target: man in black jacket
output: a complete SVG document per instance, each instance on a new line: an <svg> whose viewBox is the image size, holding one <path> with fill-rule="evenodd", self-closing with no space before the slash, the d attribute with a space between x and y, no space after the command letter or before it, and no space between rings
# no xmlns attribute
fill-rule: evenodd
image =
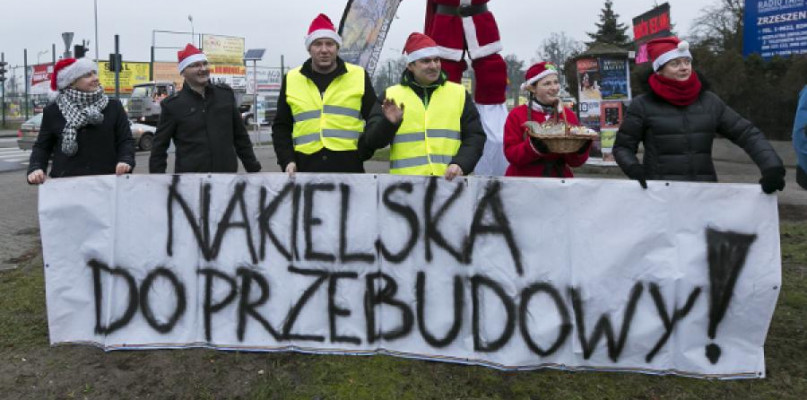
<svg viewBox="0 0 807 400"><path fill-rule="evenodd" d="M277 112L272 127L273 146L281 169L291 175L297 172L325 172L358 173L365 172L359 156L359 141L364 129L364 123L377 99L369 76L363 68L345 62L336 55L342 42L328 16L320 14L311 24L306 40L306 46L311 57L301 66L290 71L284 76L278 99Z"/></svg>
<svg viewBox="0 0 807 400"><path fill-rule="evenodd" d="M210 72L207 59L204 54L189 43L184 50L178 53L180 72L185 81L182 90L162 101L160 121L155 134L149 168L150 173L165 173L166 169L167 150L172 139L176 148L176 155L174 173L234 173L238 171L237 158L239 158L247 172L260 172L261 166L254 153L252 145L238 109L232 89L222 84L211 84L209 80Z"/></svg>

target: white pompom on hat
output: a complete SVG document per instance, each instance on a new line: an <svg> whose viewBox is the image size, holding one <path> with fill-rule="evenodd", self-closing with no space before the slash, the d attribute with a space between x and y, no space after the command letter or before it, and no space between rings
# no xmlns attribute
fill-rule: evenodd
<svg viewBox="0 0 807 400"><path fill-rule="evenodd" d="M654 39L647 42L647 48L648 56L652 62L654 72L657 71L666 63L674 59L684 57L692 59L692 55L689 50L689 43L685 41L681 41L677 37L671 36L669 37Z"/></svg>
<svg viewBox="0 0 807 400"><path fill-rule="evenodd" d="M89 59L83 58L78 59L72 58L66 58L58 61L54 67L51 79L51 89L54 91L64 89L71 85L74 81L88 73L93 71L97 72L98 68L96 63Z"/></svg>
<svg viewBox="0 0 807 400"><path fill-rule="evenodd" d="M309 28L305 41L306 49L310 48L314 41L321 38L328 38L333 39L341 48L342 44L342 40L330 19L324 14L319 14L312 22Z"/></svg>

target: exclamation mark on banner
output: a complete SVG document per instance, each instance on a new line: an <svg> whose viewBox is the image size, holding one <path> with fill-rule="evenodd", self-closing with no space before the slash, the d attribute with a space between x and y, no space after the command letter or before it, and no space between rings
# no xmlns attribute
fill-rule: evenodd
<svg viewBox="0 0 807 400"><path fill-rule="evenodd" d="M709 276L710 282L710 306L708 332L709 339L715 340L718 326L725 315L732 297L734 288L740 273L744 266L748 250L756 238L756 234L746 234L728 231L719 231L711 228L707 228L706 236L707 240ZM712 364L716 364L721 356L721 349L716 343L709 343L705 349L706 356Z"/></svg>

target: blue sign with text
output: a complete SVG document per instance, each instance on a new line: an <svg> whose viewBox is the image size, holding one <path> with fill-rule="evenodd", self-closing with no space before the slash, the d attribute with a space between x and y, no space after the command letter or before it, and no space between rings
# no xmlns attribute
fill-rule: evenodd
<svg viewBox="0 0 807 400"><path fill-rule="evenodd" d="M747 56L756 52L766 59L776 56L787 56L799 54L807 54L807 0L745 0L745 7L743 41L743 57Z"/></svg>

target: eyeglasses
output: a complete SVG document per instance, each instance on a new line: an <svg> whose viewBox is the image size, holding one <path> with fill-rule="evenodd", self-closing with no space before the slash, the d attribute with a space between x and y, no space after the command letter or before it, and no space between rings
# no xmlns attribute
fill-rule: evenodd
<svg viewBox="0 0 807 400"><path fill-rule="evenodd" d="M690 66L692 61L688 58L679 58L670 61L666 64L673 68L678 68L684 66Z"/></svg>

